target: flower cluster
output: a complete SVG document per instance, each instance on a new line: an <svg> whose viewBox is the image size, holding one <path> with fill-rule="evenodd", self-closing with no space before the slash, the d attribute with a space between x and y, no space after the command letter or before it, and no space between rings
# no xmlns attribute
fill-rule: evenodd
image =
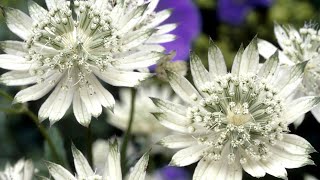
<svg viewBox="0 0 320 180"><path fill-rule="evenodd" d="M51 124L61 119L72 103L73 105L73 112L79 123L85 126L89 125L91 116L98 117L102 111L102 106L112 110L115 103L113 96L108 90L103 87L98 78L113 86L123 86L132 87L137 85L143 80L151 76L151 74L133 71L140 68L144 68L154 64L163 56L164 48L158 44L174 40L174 35L167 34L177 26L173 24L158 25L170 16L171 10L165 10L155 13L154 10L157 6L158 0L148 2L136 0L132 1L106 1L102 0L76 1L72 4L68 1L62 0L47 0L48 11L32 1L29 1L29 9L30 17L18 10L9 8L4 9L7 24L10 30L26 42L14 41L7 41L1 42L1 47L7 54L0 55L0 67L11 70L1 76L1 82L10 85L33 85L17 93L14 102L19 103L36 100L44 96L54 89L39 111L39 118L43 120L49 118Z"/></svg>
<svg viewBox="0 0 320 180"><path fill-rule="evenodd" d="M204 179L242 179L242 169L254 177L263 177L267 173L280 178L286 178L287 174L285 168L295 168L314 163L309 158L309 154L315 151L311 145L304 139L296 135L288 134L288 124L304 113L310 110L320 102L320 98L309 96L293 100L290 96L301 80L306 63L303 62L284 70L279 66L278 54L274 55L259 68L259 54L257 48L257 39L255 38L245 49L241 47L235 58L231 73L228 73L221 51L211 42L208 54L209 62L209 72L203 66L199 57L195 54L191 54L191 70L195 87L182 76L169 72L169 82L176 93L188 104L182 105L154 98L155 105L162 111L154 115L163 125L182 134L166 136L159 143L169 148L183 148L174 155L170 165L183 166L199 161L193 176L193 180ZM277 76L285 72L287 76Z"/></svg>
<svg viewBox="0 0 320 180"><path fill-rule="evenodd" d="M320 94L320 89L319 85L320 77L320 54L319 56L320 51L319 47L320 43L320 31L318 31L315 24L308 24L298 30L291 26L283 26L275 23L274 31L278 42L282 50L281 52L279 49L279 58L281 63L291 66L303 62L308 62L304 71L303 79L296 94L296 96L314 95L319 96ZM260 39L259 44L259 53L266 58L270 57L277 49L275 46L268 42ZM316 118L320 123L320 106L318 106L311 110L312 113ZM301 116L296 122L296 126L300 124L304 117L305 116Z"/></svg>

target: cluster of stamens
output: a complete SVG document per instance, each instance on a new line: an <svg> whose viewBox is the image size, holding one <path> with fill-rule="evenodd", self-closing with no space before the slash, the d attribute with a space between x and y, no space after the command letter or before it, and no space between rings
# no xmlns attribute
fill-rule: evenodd
<svg viewBox="0 0 320 180"><path fill-rule="evenodd" d="M283 107L281 100L277 98L277 91L266 84L266 81L255 76L234 76L229 74L218 77L213 81L204 85L200 90L203 95L203 99L197 99L195 95L194 100L200 103L189 108L186 115L192 123L189 128L191 133L196 130L194 127L204 126L205 135L198 138L199 143L205 144L211 147L203 156L217 160L221 157L221 150L227 145L231 147L231 152L228 157L230 162L233 162L235 158L235 151L243 151L248 155L256 160L268 158L269 152L266 143L273 145L282 138L282 132L287 131L287 127L278 120L282 117ZM242 157L241 162L246 162L245 157Z"/></svg>

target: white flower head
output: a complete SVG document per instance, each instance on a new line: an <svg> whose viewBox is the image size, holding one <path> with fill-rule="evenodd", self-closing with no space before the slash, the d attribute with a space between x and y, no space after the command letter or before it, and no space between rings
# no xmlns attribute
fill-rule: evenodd
<svg viewBox="0 0 320 180"><path fill-rule="evenodd" d="M79 123L87 127L90 122L91 116L98 117L102 111L102 106L112 110L114 106L115 101L111 93L103 87L98 79L114 86L120 86L131 87L136 86L143 80L150 77L150 73L137 72L133 70L147 67L154 64L163 56L164 48L158 44L174 40L174 36L167 33L176 28L175 24L158 25L170 16L171 10L164 10L156 13L154 12L159 0L152 0L148 2L140 0L99 0L75 1L71 5L70 1L62 0L46 0L48 11L32 1L29 1L29 12L31 17L16 9L4 8L6 22L10 30L22 38L25 42L13 41L7 41L1 42L1 47L7 54L0 55L0 68L11 70L1 76L1 82L8 85L33 85L17 93L14 101L20 103L39 99L54 89L39 111L39 118L43 120L49 118L51 124L61 119L71 104L73 104L73 112Z"/></svg>
<svg viewBox="0 0 320 180"><path fill-rule="evenodd" d="M3 180L32 180L34 177L34 170L35 172L34 166L31 160L27 160L21 159L13 166L12 166L9 164L8 163L3 171L0 171L0 179Z"/></svg>
<svg viewBox="0 0 320 180"><path fill-rule="evenodd" d="M59 180L122 180L122 174L120 162L120 153L117 141L112 142L110 139L109 143L108 152L104 152L108 155L105 164L104 171L100 174L96 173L90 166L88 162L85 158L83 154L72 144L72 152L74 159L74 163L76 171L76 175L71 174L68 170L57 164L50 162L46 163L50 173L54 179ZM147 152L140 159L132 169L131 169L128 180L144 180L148 163L149 157Z"/></svg>
<svg viewBox="0 0 320 180"><path fill-rule="evenodd" d="M245 49L241 47L236 56L230 73L229 74L221 51L211 42L208 53L209 65L209 71L206 70L198 56L191 53L191 70L194 86L183 76L168 72L169 82L174 90L189 106L184 106L174 103L165 102L159 99L160 103L156 104L162 111L153 115L165 126L182 134L164 137L160 143L169 148L183 148L172 157L171 165L184 166L199 161L193 176L193 180L232 179L242 179L242 169L254 177L263 177L267 173L280 178L286 178L287 173L285 168L297 168L314 162L309 159L309 153L314 152L313 148L304 138L288 133L288 125L293 120L319 103L319 98L310 96L297 99L288 98L300 81L306 63L301 63L287 69L290 75L281 77L278 56L274 55L259 68L259 56L257 48L257 39L255 38Z"/></svg>
<svg viewBox="0 0 320 180"><path fill-rule="evenodd" d="M304 72L303 79L298 90L297 96L310 95L314 95L319 96L320 94L320 49L319 50L320 42L320 32L318 29L316 24L310 23L303 27L298 30L290 25L286 26L277 24L275 24L274 31L275 35L280 46L282 50L279 53L280 62L284 64L291 65L297 64L303 62L308 61L307 65ZM270 43L261 39L258 44L259 48L259 53L264 57L268 58L278 49ZM320 106L318 106L311 110L311 111L318 121L320 122ZM298 126L303 120L304 116L300 116L299 120L295 121L295 125Z"/></svg>

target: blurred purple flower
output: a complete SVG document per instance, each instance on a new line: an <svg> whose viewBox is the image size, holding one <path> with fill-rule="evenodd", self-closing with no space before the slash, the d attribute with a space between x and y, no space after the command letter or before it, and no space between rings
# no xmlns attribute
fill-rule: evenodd
<svg viewBox="0 0 320 180"><path fill-rule="evenodd" d="M164 24L173 23L177 23L178 27L174 30L171 33L177 36L177 38L174 42L164 43L162 44L166 49L168 53L173 50L177 51L174 60L184 60L188 59L189 53L191 46L192 42L198 35L201 29L201 21L199 9L195 5L191 0L160 0L156 11L161 11L161 10L170 8L173 9L173 13L167 20L162 23Z"/></svg>
<svg viewBox="0 0 320 180"><path fill-rule="evenodd" d="M190 176L189 172L185 169L180 167L167 166L158 170L154 178L154 180L187 180L191 179Z"/></svg>
<svg viewBox="0 0 320 180"><path fill-rule="evenodd" d="M217 10L219 19L223 22L234 25L238 25L242 23L245 19L248 14L253 8L258 7L270 7L273 2L273 0L219 0Z"/></svg>

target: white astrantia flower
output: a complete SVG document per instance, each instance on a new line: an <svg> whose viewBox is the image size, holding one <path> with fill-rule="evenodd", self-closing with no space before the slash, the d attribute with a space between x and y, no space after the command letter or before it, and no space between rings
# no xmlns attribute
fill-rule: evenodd
<svg viewBox="0 0 320 180"><path fill-rule="evenodd" d="M267 173L280 178L286 178L287 173L285 168L296 168L313 163L308 154L315 151L311 145L304 138L288 133L288 124L317 105L320 101L318 97L308 96L293 100L290 96L300 82L306 63L300 63L287 69L289 76L281 76L282 70L279 66L279 62L277 54L268 59L263 65L259 66L259 56L257 48L257 39L255 38L245 49L241 47L236 56L230 73L229 74L221 51L211 41L208 54L209 64L209 71L206 70L198 56L191 54L191 71L195 87L183 76L168 72L169 82L174 90L188 105L186 106L159 99L154 99L155 103L161 111L153 114L161 124L182 134L164 137L159 143L169 148L183 148L172 157L171 165L184 166L199 161L193 176L193 180L236 180L242 178L242 169L254 177L263 177Z"/></svg>
<svg viewBox="0 0 320 180"><path fill-rule="evenodd" d="M319 87L320 79L320 32L317 28L317 24L308 24L298 30L290 25L286 26L275 24L274 31L275 35L280 46L283 51L279 51L279 56L280 62L284 64L291 65L297 64L303 62L308 61L307 65L305 69L303 79L301 84L298 90L297 96L312 95L320 96L320 85ZM269 58L277 49L274 45L264 40L260 40L258 44L259 53L266 58ZM311 110L312 113L320 123L320 105ZM294 122L296 126L300 125L305 116L303 114L298 120Z"/></svg>
<svg viewBox="0 0 320 180"><path fill-rule="evenodd" d="M0 171L0 179L3 180L32 180L34 177L34 170L35 172L34 166L31 160L27 160L21 159L13 166L12 166L9 164L6 165L4 170L2 171Z"/></svg>
<svg viewBox="0 0 320 180"><path fill-rule="evenodd" d="M46 163L50 173L52 177L56 180L122 180L122 174L120 162L120 153L117 141L111 142L110 140L109 143L108 152L104 152L107 154L107 158L105 162L105 166L103 172L100 174L91 168L88 162L82 153L72 144L72 152L74 159L74 163L76 171L76 174L74 175L60 165L50 162ZM132 168L128 177L128 180L144 180L148 163L149 157L146 152L140 159L133 168Z"/></svg>
<svg viewBox="0 0 320 180"><path fill-rule="evenodd" d="M150 112L156 112L157 108L149 97L161 98L162 99L170 100L177 103L182 101L172 90L169 86L165 85L161 86L149 83L142 86L138 88L136 96L134 114L134 121L132 125L132 133L138 135L145 135L150 136L151 143L155 143L159 141L163 137L170 134L170 130L162 126L154 117ZM125 131L127 129L131 107L131 93L130 89L120 89L120 102L117 102L114 109L114 113L108 113L108 117L107 122L120 129Z"/></svg>
<svg viewBox="0 0 320 180"><path fill-rule="evenodd" d="M120 86L131 87L136 86L143 80L150 77L151 73L136 72L135 69L144 68L154 64L162 58L165 49L158 44L175 40L175 36L167 33L176 28L175 24L158 25L170 16L172 10L165 10L158 12L154 12L159 0L146 1L142 0L103 0L73 1L72 5L70 1L62 0L46 0L48 11L32 1L28 1L29 13L31 17L16 9L4 8L4 13L9 29L25 41L3 41L0 45L6 54L0 54L0 68L11 70L0 77L1 82L9 86L24 85L32 85L16 94L14 102L21 103L40 99L52 90L52 92L39 111L40 121L49 118L51 124L61 119L71 104L73 104L73 112L79 123L85 126L89 125L91 116L98 117L102 111L102 106L112 110L115 103L114 96L102 86L100 80L114 86Z"/></svg>

